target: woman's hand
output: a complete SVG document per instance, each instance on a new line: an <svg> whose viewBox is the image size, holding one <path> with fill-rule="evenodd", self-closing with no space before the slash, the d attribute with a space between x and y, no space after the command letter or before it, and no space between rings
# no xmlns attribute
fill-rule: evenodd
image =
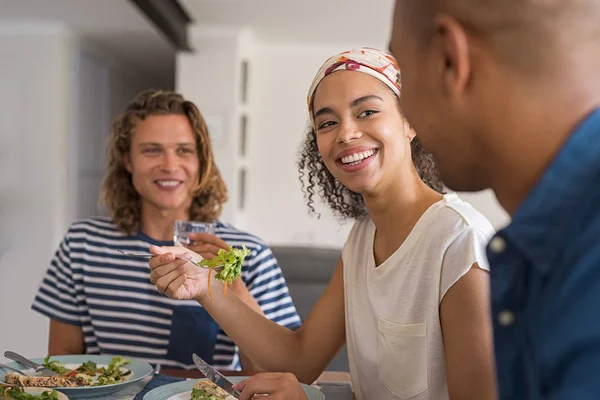
<svg viewBox="0 0 600 400"><path fill-rule="evenodd" d="M159 292L164 294L173 299L196 299L199 301L208 294L208 270L200 267L192 262L183 260L176 258L178 256L195 261L202 260L199 255L181 246L166 247L150 246L150 252L159 255L149 260L149 265L151 269L150 279L153 284L155 284Z"/></svg>
<svg viewBox="0 0 600 400"><path fill-rule="evenodd" d="M263 394L270 400L306 400L308 399L295 375L288 373L260 373L244 381L238 383L234 385L235 389L242 393L239 400L251 400L255 395L260 398Z"/></svg>

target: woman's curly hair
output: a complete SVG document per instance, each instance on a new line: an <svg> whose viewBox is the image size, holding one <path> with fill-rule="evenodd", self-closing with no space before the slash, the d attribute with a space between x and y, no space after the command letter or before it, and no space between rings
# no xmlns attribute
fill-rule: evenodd
<svg viewBox="0 0 600 400"><path fill-rule="evenodd" d="M194 196L189 212L190 220L208 221L218 218L222 211L222 206L227 200L227 191L226 186L214 161L211 142L205 121L197 107L178 93L158 90L150 90L140 94L130 103L122 114L113 122L107 148L108 167L102 184L101 201L106 207L118 228L125 233L134 234L140 229L141 207L140 197L133 185L131 175L125 167L125 159L130 152L131 138L138 122L154 115L186 115L196 136L197 152L200 166L198 183L194 191Z"/></svg>
<svg viewBox="0 0 600 400"><path fill-rule="evenodd" d="M317 214L314 205L316 196L320 197L333 211L336 216L355 219L368 215L362 194L351 191L335 178L326 167L320 155L317 145L317 138L315 129L311 127L300 148L300 155L298 163L298 169L303 190L310 212ZM416 136L411 143L412 161L421 179L430 187L443 194L443 184L435 161L431 153L424 149Z"/></svg>

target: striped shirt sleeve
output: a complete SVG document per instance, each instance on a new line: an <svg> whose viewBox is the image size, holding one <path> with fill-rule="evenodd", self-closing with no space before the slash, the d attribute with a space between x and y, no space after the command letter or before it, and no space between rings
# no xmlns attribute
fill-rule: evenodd
<svg viewBox="0 0 600 400"><path fill-rule="evenodd" d="M281 269L270 248L263 244L251 253L251 257L247 264L247 273L243 277L246 285L250 292L256 300L267 318L277 323L290 329L297 329L301 324L301 320L294 305Z"/></svg>
<svg viewBox="0 0 600 400"><path fill-rule="evenodd" d="M50 318L67 324L79 326L83 325L84 312L77 302L77 292L75 283L77 276L73 273L71 261L69 241L69 234L67 234L58 248L53 257L33 302L32 309Z"/></svg>

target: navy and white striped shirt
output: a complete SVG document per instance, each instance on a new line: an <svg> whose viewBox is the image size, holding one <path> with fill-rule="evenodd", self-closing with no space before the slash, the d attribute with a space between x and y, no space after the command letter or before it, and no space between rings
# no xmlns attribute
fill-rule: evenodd
<svg viewBox="0 0 600 400"><path fill-rule="evenodd" d="M173 245L173 242L158 242L141 233L131 237L119 231L109 218L88 218L74 222L56 251L31 308L50 318L65 323L82 327L87 354L119 354L169 368L194 369L190 353L195 352L219 369L241 369L238 349L197 302L170 299L160 293L150 281L150 270L146 259L126 257L118 253L116 249L134 252L147 252L150 245ZM242 278L268 319L291 329L296 329L301 323L281 270L269 247L256 237L219 222L216 228L216 235L232 246L246 245L252 253L243 261Z"/></svg>

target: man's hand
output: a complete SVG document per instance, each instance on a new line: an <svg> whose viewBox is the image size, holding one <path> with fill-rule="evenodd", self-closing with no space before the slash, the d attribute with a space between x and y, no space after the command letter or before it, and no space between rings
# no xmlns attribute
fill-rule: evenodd
<svg viewBox="0 0 600 400"><path fill-rule="evenodd" d="M238 383L234 385L235 389L241 392L241 396L238 400L250 400L256 395L267 395L268 400L307 400L307 397L300 385L295 375L288 373L260 373L244 381Z"/></svg>
<svg viewBox="0 0 600 400"><path fill-rule="evenodd" d="M213 234L202 232L197 232L189 234L189 238L192 243L186 246L189 249L202 256L203 258L212 259L217 256L219 249L229 250L229 245L224 241L215 235Z"/></svg>

